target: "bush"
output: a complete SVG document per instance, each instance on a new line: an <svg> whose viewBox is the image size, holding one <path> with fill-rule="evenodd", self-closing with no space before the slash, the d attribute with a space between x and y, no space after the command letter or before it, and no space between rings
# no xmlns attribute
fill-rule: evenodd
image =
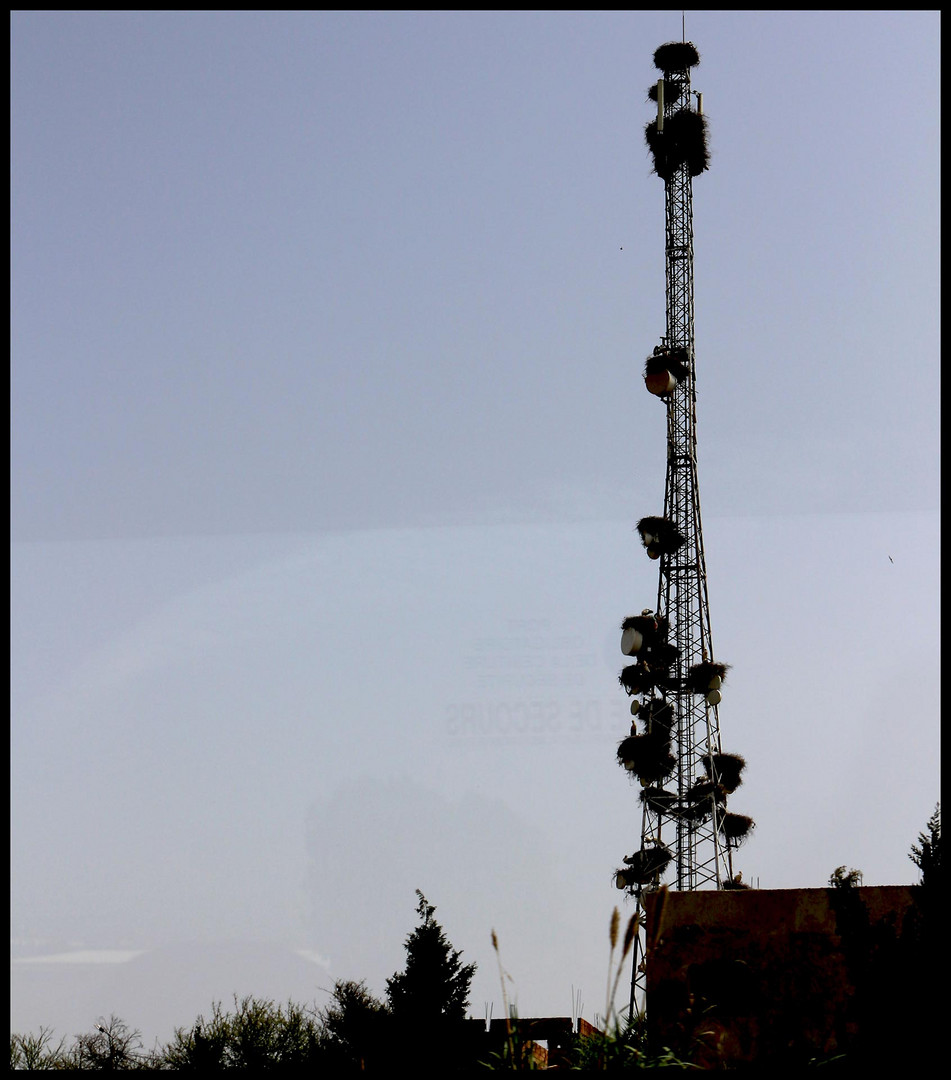
<svg viewBox="0 0 951 1080"><path fill-rule="evenodd" d="M275 1005L272 1001L249 996L239 1001L235 996L235 1013L224 1012L220 1003L213 1004L211 1018L207 1021L201 1015L190 1029L178 1028L171 1042L160 1055L160 1067L194 1071L219 1071L224 1069L257 1070L315 1065L325 1054L325 1040L315 1013L291 1002L285 1007Z"/></svg>

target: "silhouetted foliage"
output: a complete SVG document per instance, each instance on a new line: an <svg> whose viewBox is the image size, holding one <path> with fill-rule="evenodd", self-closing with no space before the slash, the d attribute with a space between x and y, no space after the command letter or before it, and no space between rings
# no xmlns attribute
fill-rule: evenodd
<svg viewBox="0 0 951 1080"><path fill-rule="evenodd" d="M940 803L926 824L927 832L919 833L917 845L913 844L909 856L921 873L921 886L938 888L941 877L941 848Z"/></svg>
<svg viewBox="0 0 951 1080"><path fill-rule="evenodd" d="M23 1070L36 1071L67 1068L67 1056L64 1036L54 1048L52 1044L53 1028L41 1027L37 1035L29 1034L25 1035L11 1034L10 1053L10 1070Z"/></svg>
<svg viewBox="0 0 951 1080"><path fill-rule="evenodd" d="M139 1068L145 1064L141 1057L142 1043L140 1031L129 1028L125 1022L113 1015L105 1024L96 1023L94 1032L77 1036L76 1041L67 1056L67 1065L58 1067L106 1071L125 1070Z"/></svg>
<svg viewBox="0 0 951 1080"><path fill-rule="evenodd" d="M386 981L387 1001L394 1025L395 1047L400 1058L410 1053L416 1063L432 1065L450 1060L453 1041L459 1037L465 1020L471 981L476 969L476 964L461 964L461 951L453 949L440 924L434 919L435 907L431 905L417 888L419 924L405 941L406 969L395 974Z"/></svg>
<svg viewBox="0 0 951 1080"><path fill-rule="evenodd" d="M913 908L905 920L902 936L907 952L903 959L903 990L895 1022L900 1031L912 1033L921 1065L931 1067L943 1050L943 1008L941 995L933 989L941 982L946 919L941 871L940 803L910 849L909 857L920 870L920 882L912 887ZM898 1048L905 1049L909 1040L905 1037ZM901 1062L900 1053L894 1056Z"/></svg>
<svg viewBox="0 0 951 1080"><path fill-rule="evenodd" d="M845 864L835 869L829 879L829 886L835 888L851 888L861 886L862 882L862 875L861 871L854 869L846 870Z"/></svg>
<svg viewBox="0 0 951 1080"><path fill-rule="evenodd" d="M291 1001L284 1008L268 1000L247 996L239 1001L235 996L235 1013L225 1013L220 1003L214 1003L210 1020L200 1016L190 1029L179 1028L161 1056L162 1067L184 1071L259 1070L282 1068L297 1068L316 1064L324 1058L324 1038L317 1016Z"/></svg>
<svg viewBox="0 0 951 1080"><path fill-rule="evenodd" d="M323 1032L328 1064L338 1069L365 1070L383 1062L391 1017L385 1005L370 994L364 981L337 980L332 991L330 1004L319 1011L318 1016Z"/></svg>
<svg viewBox="0 0 951 1080"><path fill-rule="evenodd" d="M475 963L464 965L460 962L461 951L453 949L442 928L434 919L435 907L429 904L421 892L416 890L419 900L417 908L421 923L405 940L406 969L386 980L386 991L389 1008L395 1018L425 1023L443 1020L461 1020L465 1018L471 981L476 969Z"/></svg>

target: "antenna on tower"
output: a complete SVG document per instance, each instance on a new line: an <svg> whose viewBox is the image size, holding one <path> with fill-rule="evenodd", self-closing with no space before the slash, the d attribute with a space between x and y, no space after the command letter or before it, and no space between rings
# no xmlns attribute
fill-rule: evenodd
<svg viewBox="0 0 951 1080"><path fill-rule="evenodd" d="M634 951L629 1019L633 1020L636 1000L642 1010L646 991L646 897L659 890L667 870L674 873L677 891L747 888L733 871L733 851L753 830L752 818L727 811L727 799L740 784L745 759L722 751L718 708L728 665L714 659L701 520L697 464L692 181L709 167L701 94L690 89L690 71L701 59L694 45L686 41L662 44L653 55L662 76L648 93L658 104L657 118L648 123L645 134L656 172L665 183L666 332L647 358L644 371L645 387L665 405L667 458L663 514L640 518L636 527L648 557L658 563L656 604L621 622L621 653L631 659L618 680L631 698L632 732L618 743L617 760L639 785L640 845L615 874L615 885L636 899L640 929Z"/></svg>

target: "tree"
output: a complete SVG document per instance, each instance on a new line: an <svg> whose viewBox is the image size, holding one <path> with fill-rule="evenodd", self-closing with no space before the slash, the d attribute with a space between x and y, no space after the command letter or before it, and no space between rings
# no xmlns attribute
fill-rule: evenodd
<svg viewBox="0 0 951 1080"><path fill-rule="evenodd" d="M389 1007L395 1019L425 1024L464 1019L468 1005L469 989L476 967L475 963L464 965L460 963L461 951L453 949L442 928L434 919L435 907L429 904L421 891L417 889L420 924L407 938L405 944L407 959L405 972L394 974L386 983L386 991Z"/></svg>
<svg viewBox="0 0 951 1080"><path fill-rule="evenodd" d="M845 864L835 869L829 880L829 886L835 888L850 888L861 886L863 876L860 870L852 869L846 871Z"/></svg>
<svg viewBox="0 0 951 1080"><path fill-rule="evenodd" d="M142 1047L141 1032L129 1028L124 1021L113 1015L106 1024L95 1023L96 1032L79 1035L69 1053L70 1063L67 1068L107 1071L134 1069L142 1066Z"/></svg>
<svg viewBox="0 0 951 1080"><path fill-rule="evenodd" d="M67 1067L68 1061L65 1051L65 1037L61 1038L57 1046L52 1046L53 1028L41 1027L38 1035L27 1035L11 1034L11 1057L10 1066L11 1070L33 1071L63 1069Z"/></svg>
<svg viewBox="0 0 951 1080"><path fill-rule="evenodd" d="M351 1069L364 1070L382 1062L387 1044L389 1014L386 1006L371 995L363 981L337 980L332 991L330 1004L319 1011L317 1017L322 1029L322 1036L328 1057L328 1064L340 1071Z"/></svg>
<svg viewBox="0 0 951 1080"><path fill-rule="evenodd" d="M919 833L917 846L913 844L909 856L921 872L921 885L925 887L937 887L940 879L941 865L940 802L926 824L927 832Z"/></svg>
<svg viewBox="0 0 951 1080"><path fill-rule="evenodd" d="M291 1002L282 1007L269 1000L248 996L240 1000L236 996L234 1013L225 1012L220 1003L213 1003L210 1020L200 1016L190 1028L178 1028L172 1041L161 1054L160 1067L177 1070L210 1072L226 1070L260 1071L281 1068L297 1069L322 1063L322 1034L317 1019L307 1010Z"/></svg>
<svg viewBox="0 0 951 1080"><path fill-rule="evenodd" d="M435 909L417 888L419 924L405 941L406 969L386 980L386 992L394 1035L394 1049L398 1060L410 1062L421 1067L448 1070L458 1062L471 981L477 965L460 963L461 952L454 949L434 916Z"/></svg>

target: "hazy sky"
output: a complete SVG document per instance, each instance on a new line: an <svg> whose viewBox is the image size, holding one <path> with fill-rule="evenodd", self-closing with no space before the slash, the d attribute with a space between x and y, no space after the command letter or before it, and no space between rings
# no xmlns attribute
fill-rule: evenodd
<svg viewBox="0 0 951 1080"><path fill-rule="evenodd" d="M478 962L470 1010L503 1015L492 928L523 1016L603 1011L614 869L639 844L639 806L614 752L629 724L617 625L656 598L656 573L632 526L664 505L664 411L639 378L643 359L664 332L664 195L643 141L656 46L681 37L681 11L583 13L121 13L15 12L12 17L12 1027L74 1033L115 1012L153 1040L235 992L320 1001L334 977L365 978L375 994L401 965L420 887L464 959ZM764 888L817 887L843 862L877 885L916 880L907 852L938 801L938 98L938 12L686 12L686 32L702 56L692 76L710 123L711 170L694 181L699 467L716 656L732 665L720 711L724 747L748 758L747 778L730 803L758 823L734 864Z"/></svg>

